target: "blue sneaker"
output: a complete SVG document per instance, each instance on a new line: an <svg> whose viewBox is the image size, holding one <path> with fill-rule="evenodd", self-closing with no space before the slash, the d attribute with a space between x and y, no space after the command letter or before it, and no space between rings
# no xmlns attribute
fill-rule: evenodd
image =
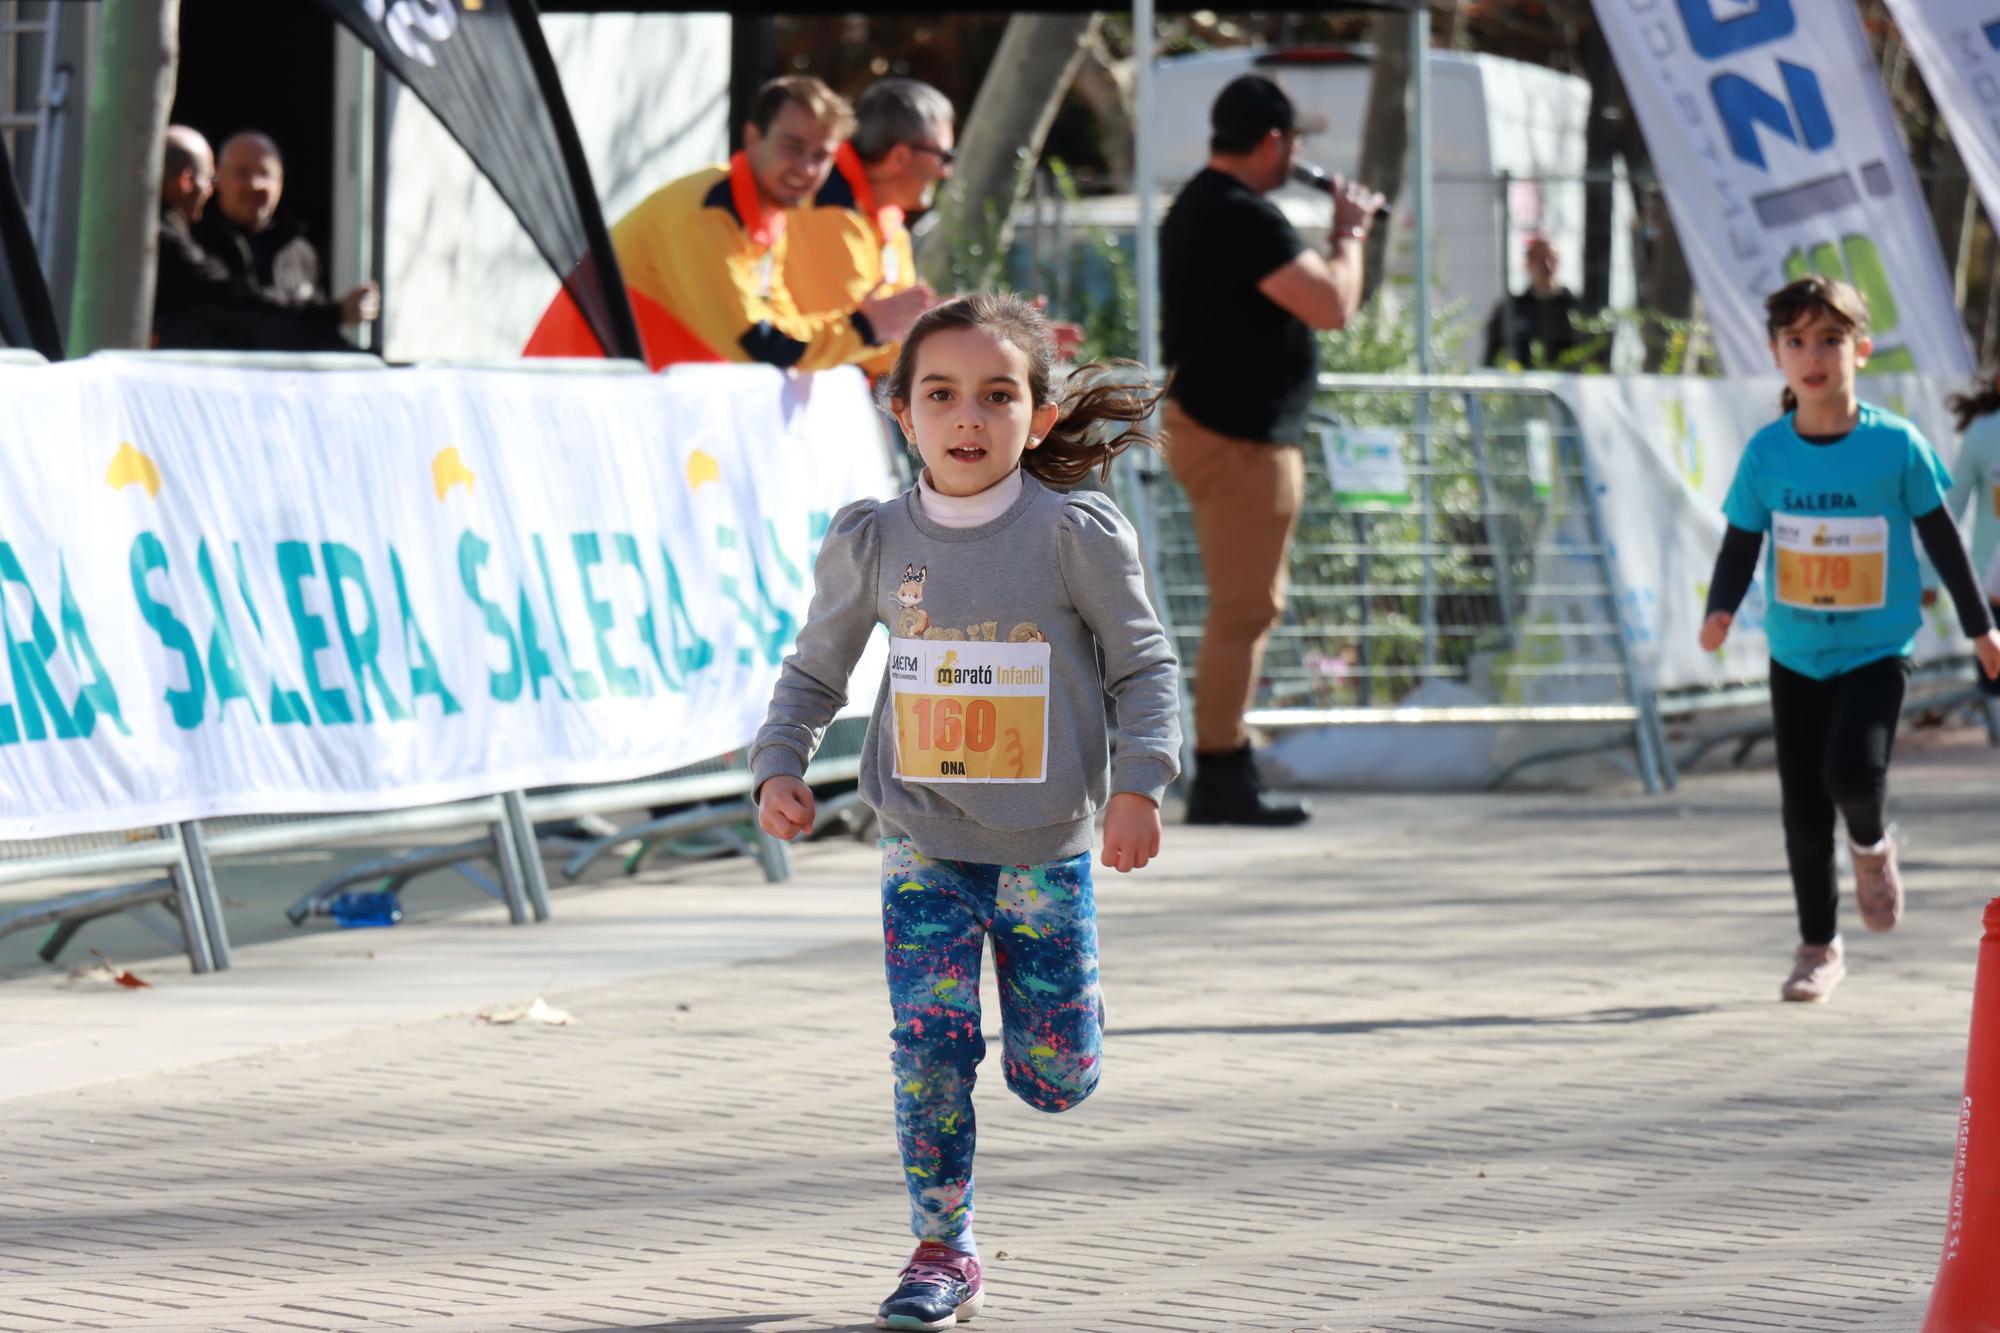
<svg viewBox="0 0 2000 1333"><path fill-rule="evenodd" d="M874 1325L879 1329L906 1330L942 1330L975 1317L984 1302L979 1259L935 1240L921 1243L901 1272L898 1289L881 1306Z"/></svg>

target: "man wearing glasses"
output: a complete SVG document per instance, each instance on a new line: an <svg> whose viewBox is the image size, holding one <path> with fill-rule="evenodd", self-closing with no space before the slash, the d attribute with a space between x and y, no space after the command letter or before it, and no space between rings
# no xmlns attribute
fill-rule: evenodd
<svg viewBox="0 0 2000 1333"><path fill-rule="evenodd" d="M753 99L741 149L726 166L707 167L657 190L612 227L611 235L651 367L695 361L761 362L804 372L870 360L901 339L932 299L927 289L905 283L905 290L869 292L811 314L802 309L785 282L789 211L810 200L827 181L838 149L855 124L851 107L816 77L792 76L772 80ZM594 337L566 292L559 293L524 350L530 356L601 355Z"/></svg>
<svg viewBox="0 0 2000 1333"><path fill-rule="evenodd" d="M836 149L832 172L810 202L789 214L784 282L801 311L811 315L852 308L868 298L911 290L918 285L906 216L931 208L938 186L949 176L955 156L955 116L949 100L938 89L914 79L894 78L873 82L855 102L856 127L850 140ZM859 364L873 377L892 368L898 349L893 343Z"/></svg>

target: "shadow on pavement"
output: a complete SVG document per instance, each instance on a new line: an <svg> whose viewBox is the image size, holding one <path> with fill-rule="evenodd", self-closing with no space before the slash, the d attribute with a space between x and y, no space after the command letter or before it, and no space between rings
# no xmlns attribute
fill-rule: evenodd
<svg viewBox="0 0 2000 1333"><path fill-rule="evenodd" d="M871 1320L830 1324L815 1321L820 1317L806 1314L751 1314L699 1318L638 1325L612 1325L580 1330L575 1333L862 1333L873 1328Z"/></svg>
<svg viewBox="0 0 2000 1333"><path fill-rule="evenodd" d="M1107 1029L1107 1036L1124 1038L1150 1036L1205 1034L1230 1035L1347 1035L1398 1030L1471 1028L1512 1026L1537 1027L1626 1024L1692 1016L1719 1011L1723 1006L1712 1005L1695 1007L1670 1006L1595 1010L1579 1014L1531 1016L1501 1015L1475 1015L1428 1018L1364 1020L1348 1022L1259 1024Z"/></svg>

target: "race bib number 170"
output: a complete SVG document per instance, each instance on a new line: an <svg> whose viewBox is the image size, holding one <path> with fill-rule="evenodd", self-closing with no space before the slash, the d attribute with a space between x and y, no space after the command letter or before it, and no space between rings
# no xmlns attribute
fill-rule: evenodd
<svg viewBox="0 0 2000 1333"><path fill-rule="evenodd" d="M1051 658L1049 643L1000 643L892 638L890 648L890 680L896 748L896 777L912 783L981 782L1045 782Z"/></svg>
<svg viewBox="0 0 2000 1333"><path fill-rule="evenodd" d="M1772 529L1776 552L1778 603L1800 609L1855 611L1878 609L1885 605L1889 524L1885 517L1830 518L1776 514Z"/></svg>

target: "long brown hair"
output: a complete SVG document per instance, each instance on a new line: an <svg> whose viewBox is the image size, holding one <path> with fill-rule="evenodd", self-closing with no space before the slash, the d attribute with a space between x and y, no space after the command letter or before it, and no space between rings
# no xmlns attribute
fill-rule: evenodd
<svg viewBox="0 0 2000 1333"><path fill-rule="evenodd" d="M1824 314L1845 327L1857 340L1869 336L1870 314L1864 297L1851 284L1813 274L1790 283L1765 300L1768 337L1775 343L1782 331L1813 315ZM1781 410L1787 413L1795 411L1798 405L1796 397L1788 385L1781 393Z"/></svg>
<svg viewBox="0 0 2000 1333"><path fill-rule="evenodd" d="M1967 392L1951 395L1947 400L1947 406L1956 414L1956 431L1963 435L1975 419L2000 411L2000 365L1989 369Z"/></svg>
<svg viewBox="0 0 2000 1333"><path fill-rule="evenodd" d="M878 385L878 402L893 416L896 404L910 403L918 349L929 335L945 330L982 329L1008 341L1024 353L1028 361L1028 390L1035 409L1060 400L1061 415L1039 445L1023 454L1021 467L1037 479L1056 488L1073 486L1098 468L1106 479L1114 458L1131 446L1157 447L1154 438L1136 426L1148 420L1164 391L1153 389L1144 368L1131 361L1092 363L1072 368L1058 400L1051 385L1056 358L1055 338L1047 317L1029 301L1010 293L976 293L941 303L920 317L905 340L893 369Z"/></svg>

